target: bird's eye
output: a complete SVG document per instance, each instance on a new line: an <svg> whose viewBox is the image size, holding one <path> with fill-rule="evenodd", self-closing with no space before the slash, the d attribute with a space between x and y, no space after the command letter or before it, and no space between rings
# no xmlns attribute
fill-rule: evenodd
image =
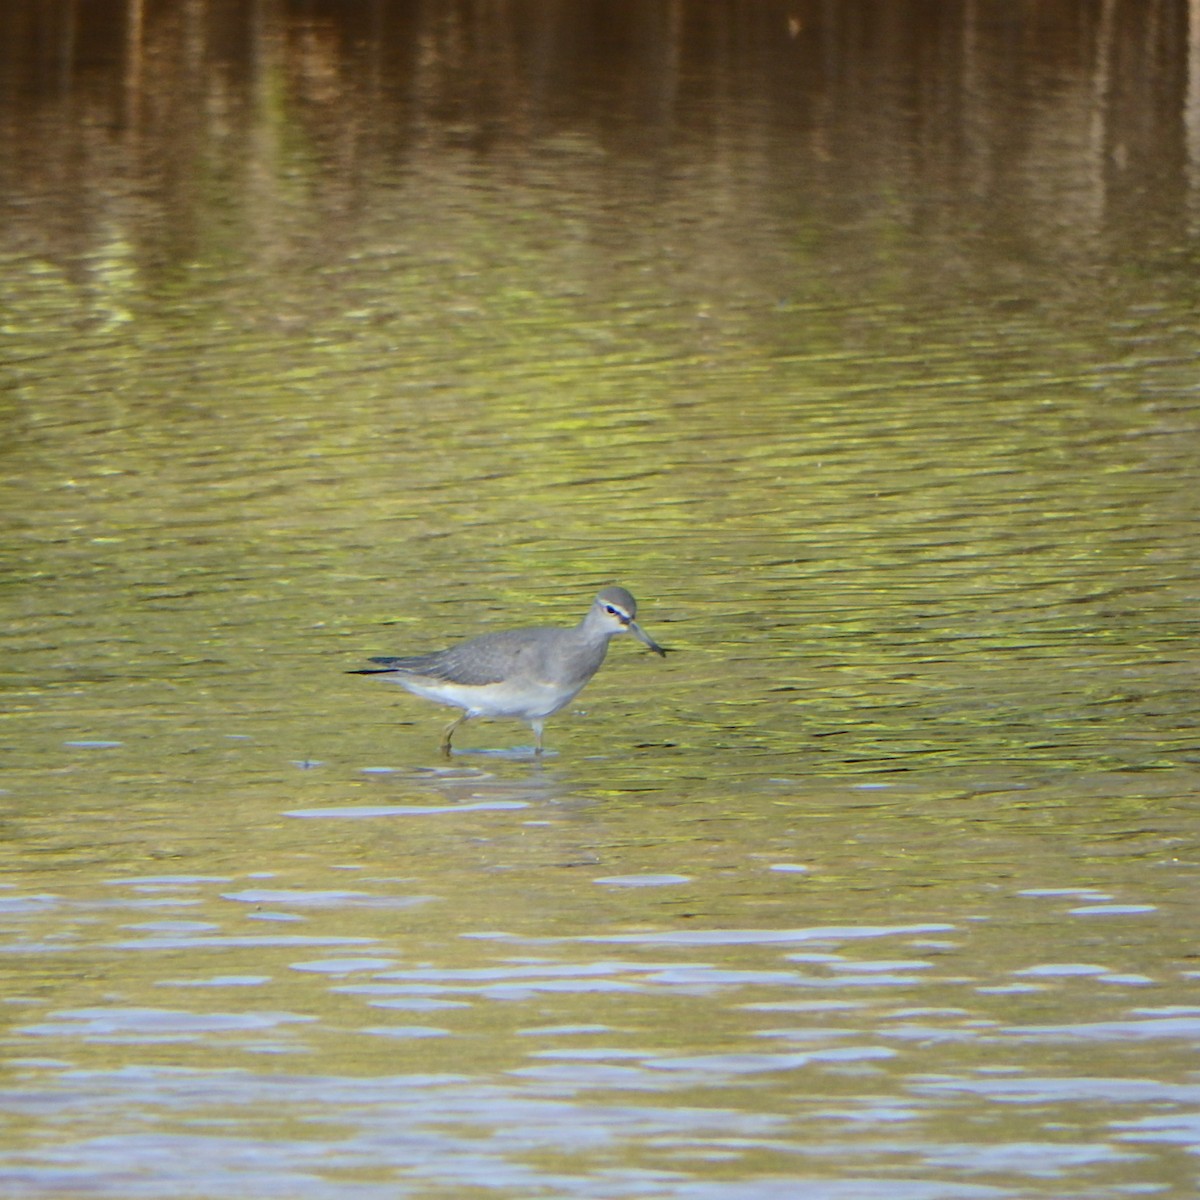
<svg viewBox="0 0 1200 1200"><path fill-rule="evenodd" d="M615 616L619 616L621 615L618 609L611 605L606 605L605 608L608 613Z"/></svg>

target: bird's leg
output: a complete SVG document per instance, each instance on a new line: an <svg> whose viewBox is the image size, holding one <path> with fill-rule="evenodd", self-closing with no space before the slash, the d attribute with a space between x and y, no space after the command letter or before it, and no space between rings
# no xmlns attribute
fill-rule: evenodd
<svg viewBox="0 0 1200 1200"><path fill-rule="evenodd" d="M542 738L544 723L539 720L531 722L531 726L535 734L535 746L534 750L536 756L543 754L543 745Z"/></svg>
<svg viewBox="0 0 1200 1200"><path fill-rule="evenodd" d="M446 726L442 733L441 750L444 755L449 757L451 753L451 740L453 733L457 727L467 721L469 717L469 712L464 711L460 716Z"/></svg>

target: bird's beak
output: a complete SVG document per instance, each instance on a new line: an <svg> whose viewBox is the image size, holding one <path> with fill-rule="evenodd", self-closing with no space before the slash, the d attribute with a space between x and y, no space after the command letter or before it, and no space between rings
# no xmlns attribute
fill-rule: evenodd
<svg viewBox="0 0 1200 1200"><path fill-rule="evenodd" d="M630 632L651 650L660 656L665 657L667 652L664 648L659 645L646 633L642 629L635 621L630 620L626 627Z"/></svg>

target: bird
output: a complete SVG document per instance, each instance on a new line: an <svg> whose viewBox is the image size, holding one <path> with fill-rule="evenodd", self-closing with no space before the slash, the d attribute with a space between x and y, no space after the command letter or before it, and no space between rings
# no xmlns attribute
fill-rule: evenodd
<svg viewBox="0 0 1200 1200"><path fill-rule="evenodd" d="M632 593L615 584L601 589L583 619L574 627L530 627L486 633L439 651L411 656L369 658L376 666L355 670L350 674L383 675L417 696L464 711L443 729L440 750L449 758L454 732L472 717L513 717L529 723L535 737L535 755L542 755L544 721L565 707L590 681L604 661L611 638L629 632L660 657L668 653L635 622L637 605Z"/></svg>

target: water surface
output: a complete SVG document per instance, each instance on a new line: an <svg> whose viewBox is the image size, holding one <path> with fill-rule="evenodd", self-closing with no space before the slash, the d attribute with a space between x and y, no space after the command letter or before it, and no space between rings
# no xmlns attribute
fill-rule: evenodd
<svg viewBox="0 0 1200 1200"><path fill-rule="evenodd" d="M1179 4L501 4L487 9L197 3L0 6L0 251L4 664L0 950L4 1005L0 1190L17 1197L552 1197L717 1200L1192 1196L1197 1166L1197 509L1195 36ZM607 581L630 587L665 663L626 638L579 701L550 722L540 763L519 723L470 723L450 763L436 755L442 712L350 670L370 655L430 649L486 628L575 621Z"/></svg>

